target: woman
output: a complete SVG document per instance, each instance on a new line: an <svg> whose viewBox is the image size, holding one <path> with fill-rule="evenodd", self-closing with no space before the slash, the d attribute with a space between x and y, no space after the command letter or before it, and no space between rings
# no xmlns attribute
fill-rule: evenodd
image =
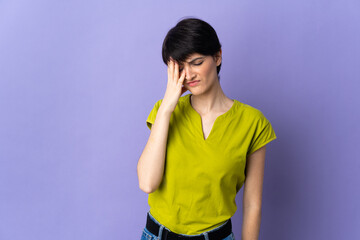
<svg viewBox="0 0 360 240"><path fill-rule="evenodd" d="M151 131L148 141L139 159L137 169L140 189L149 194L148 202L150 206L145 227L141 239L187 239L224 240L235 239L232 229L231 218L237 210L235 198L238 191L244 186L242 239L258 239L260 227L262 189L265 154L265 145L276 138L273 128L261 111L237 100L228 98L221 89L218 75L221 67L222 57L221 46L215 31L209 24L202 20L194 18L187 18L179 22L168 33L164 40L162 51L163 62L168 65L168 76L167 87L164 97L156 102L147 119L147 125ZM192 93L181 96L188 89Z"/></svg>

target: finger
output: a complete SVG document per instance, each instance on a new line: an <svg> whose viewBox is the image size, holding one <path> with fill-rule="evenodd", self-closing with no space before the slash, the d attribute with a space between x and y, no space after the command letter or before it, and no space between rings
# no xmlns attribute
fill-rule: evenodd
<svg viewBox="0 0 360 240"><path fill-rule="evenodd" d="M181 74L179 81L179 83L183 84L185 77L185 71L182 71Z"/></svg>
<svg viewBox="0 0 360 240"><path fill-rule="evenodd" d="M169 60L168 62L167 69L168 79L170 76L170 67L171 61Z"/></svg>
<svg viewBox="0 0 360 240"><path fill-rule="evenodd" d="M174 68L174 62L175 61L171 60L170 67L170 75L169 76L171 80L173 80Z"/></svg>
<svg viewBox="0 0 360 240"><path fill-rule="evenodd" d="M178 81L179 79L179 66L177 62L175 62L174 69L175 67L174 72L174 77L175 81Z"/></svg>

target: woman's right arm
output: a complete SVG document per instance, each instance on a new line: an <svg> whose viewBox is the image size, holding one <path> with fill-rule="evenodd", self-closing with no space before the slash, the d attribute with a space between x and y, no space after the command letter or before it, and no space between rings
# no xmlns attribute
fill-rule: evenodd
<svg viewBox="0 0 360 240"><path fill-rule="evenodd" d="M164 171L165 156L167 141L170 118L172 112L165 109L163 105L161 104L156 116L156 118L151 128L151 132L145 147L139 159L138 163L137 170L139 181L139 186L141 190L147 193L151 193L157 189L161 182Z"/></svg>
<svg viewBox="0 0 360 240"><path fill-rule="evenodd" d="M171 115L175 108L180 97L187 89L182 85L185 77L184 70L179 79L179 68L178 64L171 60L168 65L168 81L166 93L160 106L157 113L156 118L151 128L151 132L145 147L138 161L137 171L139 182L139 188L146 193L152 193L158 188L162 180L164 172L165 158L170 119Z"/></svg>

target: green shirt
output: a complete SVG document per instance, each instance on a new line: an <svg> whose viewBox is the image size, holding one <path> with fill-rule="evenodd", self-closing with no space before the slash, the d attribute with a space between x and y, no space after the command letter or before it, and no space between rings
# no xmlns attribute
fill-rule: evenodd
<svg viewBox="0 0 360 240"><path fill-rule="evenodd" d="M165 164L164 176L159 188L147 197L151 215L168 229L179 234L195 235L216 228L233 216L237 209L235 198L237 193L243 185L245 178L246 157L258 149L276 138L275 133L270 123L258 109L233 99L234 103L228 111L217 118L206 141L203 136L201 117L190 104L190 94L180 97L176 107L170 118ZM147 125L150 129L155 120L157 112L163 99L156 102L147 119Z"/></svg>

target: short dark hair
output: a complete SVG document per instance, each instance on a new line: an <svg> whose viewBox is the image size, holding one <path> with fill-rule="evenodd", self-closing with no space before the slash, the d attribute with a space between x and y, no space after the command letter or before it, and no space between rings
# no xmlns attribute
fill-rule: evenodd
<svg viewBox="0 0 360 240"><path fill-rule="evenodd" d="M178 22L175 27L171 28L167 34L163 42L162 49L162 57L165 64L167 65L170 57L176 61L180 63L185 61L191 54L196 53L209 56L213 56L221 50L221 45L218 38L216 32L212 26L206 22L200 19L191 17L192 18L186 18ZM217 68L217 74L219 74L221 67L221 63Z"/></svg>

